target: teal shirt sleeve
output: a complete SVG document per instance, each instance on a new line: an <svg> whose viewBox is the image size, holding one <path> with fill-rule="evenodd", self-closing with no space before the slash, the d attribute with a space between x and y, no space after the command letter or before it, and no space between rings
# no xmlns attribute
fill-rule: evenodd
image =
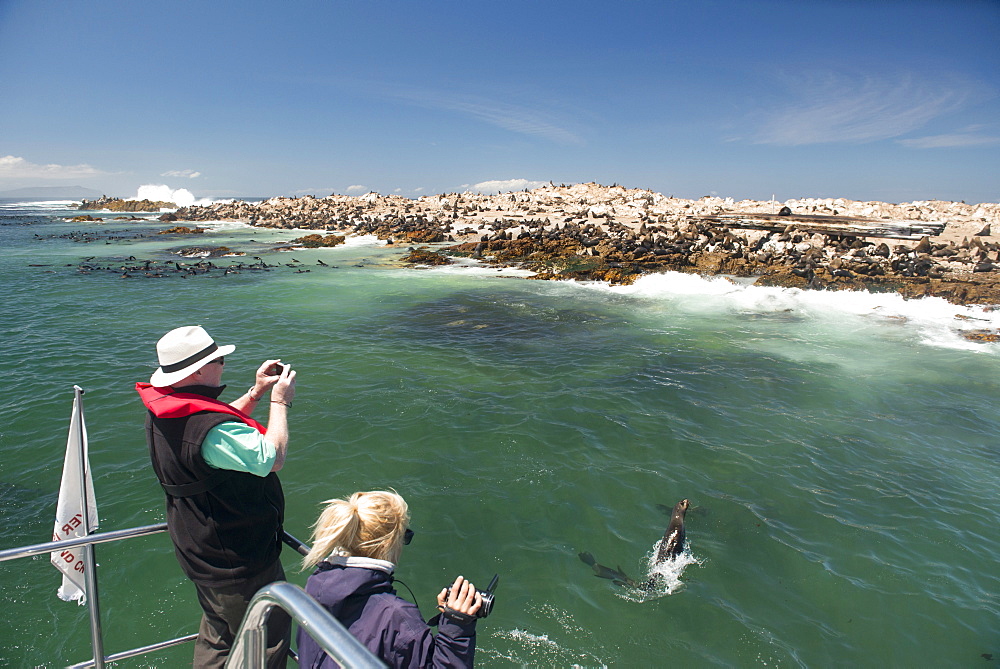
<svg viewBox="0 0 1000 669"><path fill-rule="evenodd" d="M213 468L231 470L250 473L261 477L268 476L276 459L276 449L257 430L241 422L224 422L211 429L203 440L201 453L204 460Z"/></svg>

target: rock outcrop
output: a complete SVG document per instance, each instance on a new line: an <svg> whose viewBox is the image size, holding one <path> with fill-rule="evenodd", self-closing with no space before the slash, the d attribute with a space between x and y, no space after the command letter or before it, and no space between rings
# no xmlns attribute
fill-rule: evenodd
<svg viewBox="0 0 1000 669"><path fill-rule="evenodd" d="M170 202L143 200L126 200L104 196L96 200L84 200L74 207L79 210L105 210L119 212L157 212L165 208L172 209L176 207L175 203Z"/></svg>
<svg viewBox="0 0 1000 669"><path fill-rule="evenodd" d="M331 234L326 235L310 234L299 238L293 239L290 244L293 246L300 246L308 248L334 247L343 243L347 240L344 236Z"/></svg>
<svg viewBox="0 0 1000 669"><path fill-rule="evenodd" d="M198 227L190 228L186 226L175 226L175 227L160 231L156 234L203 234L206 229Z"/></svg>
<svg viewBox="0 0 1000 669"><path fill-rule="evenodd" d="M412 249L402 258L403 262L414 265L431 265L431 266L452 264L454 262L443 254L435 251L431 251L424 247Z"/></svg>
<svg viewBox="0 0 1000 669"><path fill-rule="evenodd" d="M646 190L591 184L551 185L529 191L496 195L453 193L411 199L382 195L274 198L258 203L236 202L178 209L175 216L188 221L237 220L263 227L318 230L343 235L373 234L392 243L451 243L442 251L500 265L518 265L534 270L539 279L595 279L627 284L643 273L671 270L758 278L758 284L820 289L860 289L898 292L907 296L937 295L958 303L1000 303L1000 238L989 234L1000 225L1000 205L926 201L897 204L830 199L797 199L779 203L710 197L686 201Z"/></svg>

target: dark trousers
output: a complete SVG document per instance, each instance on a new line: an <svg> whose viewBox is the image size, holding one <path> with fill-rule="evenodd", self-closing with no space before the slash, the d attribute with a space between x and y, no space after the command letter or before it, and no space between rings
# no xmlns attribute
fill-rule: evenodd
<svg viewBox="0 0 1000 669"><path fill-rule="evenodd" d="M199 602L203 610L203 614L195 647L193 667L197 669L220 669L224 666L249 603L260 588L272 582L286 580L280 561L275 561L274 565L256 577L231 585L211 587L195 584ZM280 608L275 608L270 613L267 624L267 646L268 668L285 668L290 641L291 618Z"/></svg>

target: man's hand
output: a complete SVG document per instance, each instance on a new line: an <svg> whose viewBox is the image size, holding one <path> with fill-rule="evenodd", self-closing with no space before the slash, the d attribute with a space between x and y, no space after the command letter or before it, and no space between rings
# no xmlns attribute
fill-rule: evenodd
<svg viewBox="0 0 1000 669"><path fill-rule="evenodd" d="M275 379L272 390L271 397L271 402L283 402L290 406L295 394L295 384L296 372L287 364L282 367L281 375L270 377Z"/></svg>
<svg viewBox="0 0 1000 669"><path fill-rule="evenodd" d="M276 367L280 362L280 359L267 360L260 366L256 372L253 390L254 397L260 397L275 385L280 378L279 374L275 373ZM283 368L287 369L289 365L283 365Z"/></svg>

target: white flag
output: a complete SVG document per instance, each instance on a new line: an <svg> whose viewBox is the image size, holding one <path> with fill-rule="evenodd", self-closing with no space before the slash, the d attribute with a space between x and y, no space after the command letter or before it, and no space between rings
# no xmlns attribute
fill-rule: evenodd
<svg viewBox="0 0 1000 669"><path fill-rule="evenodd" d="M98 519L89 460L88 441L81 397L84 391L74 385L75 395L54 526L53 542L82 536L97 529ZM83 547L51 552L51 563L63 573L63 580L57 594L64 601L77 600L81 605L85 603L85 570L89 567L85 563ZM86 491L87 520L84 519L84 497L81 488L81 466L83 467Z"/></svg>

